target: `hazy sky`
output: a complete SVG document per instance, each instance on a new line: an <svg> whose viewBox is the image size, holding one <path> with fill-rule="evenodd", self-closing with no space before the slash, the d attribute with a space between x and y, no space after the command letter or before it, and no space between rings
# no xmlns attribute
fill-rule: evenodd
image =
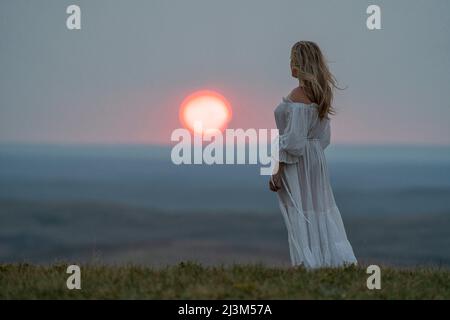
<svg viewBox="0 0 450 320"><path fill-rule="evenodd" d="M41 0L37 1L1 0L0 5L0 142L55 142L62 143L95 142L118 143L168 143L172 129L179 127L178 108L184 97L195 90L204 89L216 90L228 98L233 108L233 118L230 128L274 128L273 110L277 104L297 83L289 74L290 45L299 40L312 40L318 43L331 63L331 68L345 90L336 93L337 116L333 119L333 141L343 143L411 143L450 144L450 18L450 0L416 1L347 0L343 1L255 0L141 0L118 1L108 0L84 1ZM66 7L71 4L80 5L82 13L82 31L69 31L66 27ZM382 30L370 31L366 28L366 9L369 4L378 4L382 11Z"/></svg>

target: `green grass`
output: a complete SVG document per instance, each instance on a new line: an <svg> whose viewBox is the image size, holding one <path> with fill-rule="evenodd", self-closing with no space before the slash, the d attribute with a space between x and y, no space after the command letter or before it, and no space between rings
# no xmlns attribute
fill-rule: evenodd
<svg viewBox="0 0 450 320"><path fill-rule="evenodd" d="M67 264L41 266L25 264L0 265L0 299L7 299L450 299L450 270L433 268L400 269L381 267L381 290L368 290L366 286L367 275L364 267L350 267L338 269L324 269L309 271L302 268L286 268L266 267L262 265L242 265L207 267L191 262L185 262L177 265L159 268L153 268L138 266L109 266L87 265L81 266L81 290L68 290L66 286L66 272Z"/></svg>

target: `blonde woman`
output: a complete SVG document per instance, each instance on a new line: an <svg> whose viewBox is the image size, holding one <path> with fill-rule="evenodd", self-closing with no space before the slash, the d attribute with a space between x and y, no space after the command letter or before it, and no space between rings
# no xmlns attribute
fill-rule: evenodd
<svg viewBox="0 0 450 320"><path fill-rule="evenodd" d="M286 224L292 265L302 265L308 268L335 267L356 263L356 259L346 234L339 210L336 205L330 184L324 150L330 144L330 117L333 113L332 103L333 97L333 90L336 86L336 81L330 72L320 49L314 42L300 41L293 46L291 52L291 75L299 80L299 84L278 106L275 111L276 124L279 131L279 169L270 179L269 186L272 191L277 192L280 208Z"/></svg>

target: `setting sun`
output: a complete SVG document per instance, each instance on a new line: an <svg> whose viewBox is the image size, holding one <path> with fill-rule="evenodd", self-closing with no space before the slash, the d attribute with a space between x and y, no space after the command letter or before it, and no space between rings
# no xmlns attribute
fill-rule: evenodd
<svg viewBox="0 0 450 320"><path fill-rule="evenodd" d="M180 108L180 120L184 126L193 132L200 134L204 134L216 130L224 130L231 119L231 113L232 115L231 107L225 97L213 91L202 90L193 93L184 99ZM199 130L194 127L196 123L200 123L203 130Z"/></svg>

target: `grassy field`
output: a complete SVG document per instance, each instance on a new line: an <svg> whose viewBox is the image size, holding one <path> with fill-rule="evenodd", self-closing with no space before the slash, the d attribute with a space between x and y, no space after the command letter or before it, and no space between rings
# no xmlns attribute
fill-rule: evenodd
<svg viewBox="0 0 450 320"><path fill-rule="evenodd" d="M107 266L87 265L81 266L81 290L68 290L66 286L66 271L67 265L40 266L24 264L0 265L0 299L7 299L450 299L450 270L426 268L408 269L381 268L381 290L368 290L365 284L368 276L364 267L351 267L339 269L325 269L310 271L300 268L278 268L255 264L207 267L191 262L185 262L177 265L160 268L153 268L137 266Z"/></svg>

